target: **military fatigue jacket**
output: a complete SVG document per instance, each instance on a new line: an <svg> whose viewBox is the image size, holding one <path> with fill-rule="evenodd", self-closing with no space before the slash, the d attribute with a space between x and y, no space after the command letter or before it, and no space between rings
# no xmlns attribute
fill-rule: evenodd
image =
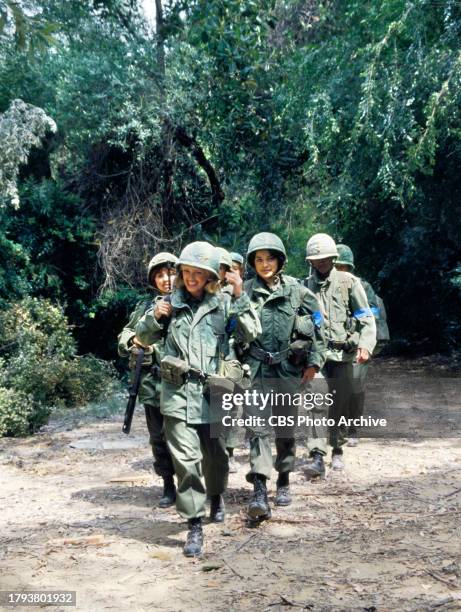
<svg viewBox="0 0 461 612"><path fill-rule="evenodd" d="M265 351L273 353L284 351L289 347L297 318L299 323L307 324L306 328L311 330L312 343L310 352L307 357L307 366L315 366L319 369L324 365L326 348L324 340L323 325L323 319L320 306L315 295L291 276L280 274L280 282L273 290L258 277L245 281L244 287L254 308L258 314L263 332L254 340L253 345ZM252 378L256 377L261 367L264 371L263 376L268 377L299 377L306 365L293 365L288 360L288 356L279 364L267 366L259 360L247 354L243 359L251 368Z"/></svg>
<svg viewBox="0 0 461 612"><path fill-rule="evenodd" d="M244 293L237 299L221 293L214 295L206 293L201 301L194 300L185 289L176 289L172 295L173 312L168 328L165 346L165 354L177 357L185 361L192 367L209 374L217 373L220 359L228 354L228 341L231 334L235 333L246 342L251 342L261 331L259 320L250 303L248 296ZM165 415L184 420L191 424L210 423L210 412L208 398L204 395L203 383L198 380L191 379L180 387L162 381L161 412ZM163 334L163 324L155 319L152 307L145 313L136 326L136 335L144 345L154 343Z"/></svg>
<svg viewBox="0 0 461 612"><path fill-rule="evenodd" d="M154 377L152 367L155 366L159 367L163 354L165 341L165 337L160 337L155 343L152 348L152 353L148 350L145 356L139 389L138 398L141 403L156 406L160 406L160 391L161 387L159 373L157 373ZM128 322L118 337L118 352L121 357L130 357L133 346L132 342L135 335L135 326L148 309L154 307L159 300L163 299L160 293L155 292L153 298L140 301L131 314ZM130 365L134 366L133 359Z"/></svg>
<svg viewBox="0 0 461 612"><path fill-rule="evenodd" d="M376 326L374 317L369 305L364 289L359 279L348 272L339 271L333 267L328 276L324 279L319 276L316 270L305 280L305 284L319 299L325 321L325 335L327 343L327 360L342 362L353 361L355 357L355 350L348 352L339 348L334 348L331 343L343 343L351 338L352 333L357 332L357 347L367 349L371 354L376 344Z"/></svg>

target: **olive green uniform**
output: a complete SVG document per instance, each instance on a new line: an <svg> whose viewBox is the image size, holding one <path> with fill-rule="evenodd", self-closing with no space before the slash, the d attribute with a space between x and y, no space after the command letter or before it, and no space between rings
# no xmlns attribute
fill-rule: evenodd
<svg viewBox="0 0 461 612"><path fill-rule="evenodd" d="M348 416L349 401L352 390L352 365L356 355L356 348L365 348L372 353L376 343L376 327L374 317L368 303L365 291L358 278L347 272L338 271L333 267L328 276L324 280L319 276L316 270L305 280L305 284L317 297L320 303L325 322L325 334L327 345L326 362L321 371L328 383L329 392L333 394L333 403L329 410L329 417L338 421L341 416ZM344 430L336 426L329 429L329 443L335 449L343 445L347 440ZM354 332L356 341L347 344Z"/></svg>
<svg viewBox="0 0 461 612"><path fill-rule="evenodd" d="M228 457L223 436L212 438L210 434L211 410L202 380L192 378L180 386L162 381L162 399L161 408L164 418L166 438L178 479L176 506L181 517L192 519L204 516L206 495L214 496L223 493L227 485L228 473ZM205 293L201 301L194 300L184 288L173 291L171 302L173 309L165 344L165 355L177 357L187 362L191 367L210 374L218 371L220 358L227 355L231 321L236 323L236 332L246 342L251 342L260 332L259 322L246 293L236 299L220 293L216 295ZM136 333L141 342L147 345L156 341L163 333L163 324L156 320L150 308L136 326ZM202 481L202 473L205 479L205 488Z"/></svg>
<svg viewBox="0 0 461 612"><path fill-rule="evenodd" d="M163 417L160 410L160 388L161 388L159 367L163 354L165 341L164 337L159 337L153 346L152 351L146 351L138 396L139 403L144 404L146 420L154 459L154 470L160 477L167 478L174 476L174 469L172 459L166 443L163 428ZM121 357L130 357L131 366L134 367L132 351L136 325L148 309L153 308L162 297L159 293L155 292L154 298L140 301L130 316L129 321L118 337L118 351Z"/></svg>
<svg viewBox="0 0 461 612"><path fill-rule="evenodd" d="M323 366L325 353L322 318L319 303L313 293L305 288L296 279L280 273L278 283L270 287L258 277L245 282L244 287L260 319L262 331L244 354L242 361L250 367L253 387L263 392L270 392L269 380L278 378L277 389L281 392L299 392L303 370L307 367L314 366L319 369ZM271 427L250 427L250 471L246 477L249 482L253 481L256 473L270 479L273 466L271 448ZM295 456L295 446L294 429L287 429L278 437L276 428L276 458L274 467L280 474L294 470ZM312 342L310 350L306 355L304 363L294 365L289 358L288 348L292 339L295 328L303 329ZM285 355L279 363L273 364L265 362L254 355L259 350L267 353ZM297 411L295 406L272 406L271 411L273 415L288 415L296 417ZM258 416L259 408L246 407L246 415Z"/></svg>
<svg viewBox="0 0 461 612"><path fill-rule="evenodd" d="M353 363L352 376L352 388L348 413L350 418L354 419L359 418L363 415L364 409L365 394L364 389L370 361L363 363ZM376 294L373 289L370 283L360 277L360 281L365 291L369 305L375 319L376 324L378 324L379 316L380 311ZM349 434L355 435L357 430L353 425L349 429Z"/></svg>

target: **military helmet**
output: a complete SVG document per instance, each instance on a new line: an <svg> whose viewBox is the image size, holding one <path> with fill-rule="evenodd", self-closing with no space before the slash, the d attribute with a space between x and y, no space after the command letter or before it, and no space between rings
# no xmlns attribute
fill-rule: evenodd
<svg viewBox="0 0 461 612"><path fill-rule="evenodd" d="M237 263L243 266L244 260L243 256L236 252L231 252L230 254L232 262Z"/></svg>
<svg viewBox="0 0 461 612"><path fill-rule="evenodd" d="M220 265L222 265L227 266L231 271L232 267L232 259L229 252L225 249L221 247L215 247L218 252L220 260Z"/></svg>
<svg viewBox="0 0 461 612"><path fill-rule="evenodd" d="M312 236L308 241L306 247L306 260L317 260L332 257L337 257L338 254L335 242L332 237L324 233L319 233Z"/></svg>
<svg viewBox="0 0 461 612"><path fill-rule="evenodd" d="M178 260L176 256L170 253L166 252L160 252L153 257L150 261L148 265L147 272L147 276L149 283L150 281L152 272L155 268L159 268L165 266L169 266L174 267Z"/></svg>
<svg viewBox="0 0 461 612"><path fill-rule="evenodd" d="M282 241L276 234L266 232L261 232L252 237L249 244L247 252L247 262L254 268L254 254L260 250L268 250L278 252L282 257L283 261L282 266L287 260L286 250Z"/></svg>
<svg viewBox="0 0 461 612"><path fill-rule="evenodd" d="M348 245L342 244L338 244L337 247L338 254L338 258L335 260L335 264L338 264L350 266L353 270L355 267L354 260L354 256L352 251Z"/></svg>
<svg viewBox="0 0 461 612"><path fill-rule="evenodd" d="M182 251L177 262L177 269L181 265L187 265L209 271L219 279L220 255L216 248L207 242L197 241L187 245Z"/></svg>

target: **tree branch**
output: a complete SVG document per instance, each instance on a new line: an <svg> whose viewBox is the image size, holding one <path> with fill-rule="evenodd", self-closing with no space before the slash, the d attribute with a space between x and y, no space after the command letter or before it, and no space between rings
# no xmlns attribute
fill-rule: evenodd
<svg viewBox="0 0 461 612"><path fill-rule="evenodd" d="M175 140L188 149L189 149L193 157L206 173L211 187L213 204L214 203L219 205L225 198L225 195L221 187L217 174L215 170L207 158L203 150L194 137L187 134L186 130L181 126L174 127L174 136Z"/></svg>

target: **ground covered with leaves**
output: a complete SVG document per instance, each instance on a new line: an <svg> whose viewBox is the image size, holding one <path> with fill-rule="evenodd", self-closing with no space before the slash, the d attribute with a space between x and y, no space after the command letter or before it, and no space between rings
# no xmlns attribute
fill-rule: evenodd
<svg viewBox="0 0 461 612"><path fill-rule="evenodd" d="M460 437L397 439L362 439L357 447L345 450L346 468L344 473L328 471L325 482L309 483L302 474L307 452L300 446L297 472L293 476L294 503L288 508L274 508L272 520L255 529L247 527L244 510L251 491L244 478L248 462L248 451L244 446L237 451L238 473L232 474L226 498L227 518L223 525L205 524L204 556L191 561L181 554L187 527L173 509L161 510L156 507L161 492L160 479L152 475L142 412L137 413L131 437L121 436L121 414L87 415L67 412L32 438L0 440L2 485L0 496L3 510L0 556L1 589L45 589L77 591L77 610L280 610L290 608L321 610L459 610L461 606L461 553L460 549L461 457ZM379 364L380 375L399 384L401 401L413 402L412 387L415 374L430 373L434 361L386 359ZM451 365L442 361L437 366L438 372L449 372ZM272 480L270 496L272 506L275 486Z"/></svg>

